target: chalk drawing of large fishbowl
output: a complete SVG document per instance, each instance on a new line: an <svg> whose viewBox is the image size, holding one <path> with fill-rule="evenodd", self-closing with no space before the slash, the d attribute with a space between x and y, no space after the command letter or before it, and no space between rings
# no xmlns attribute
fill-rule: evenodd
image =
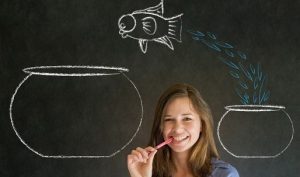
<svg viewBox="0 0 300 177"><path fill-rule="evenodd" d="M108 158L117 154L130 144L133 139L136 135L142 122L143 110L141 97L136 86L125 73L129 71L128 69L119 67L95 66L70 66L41 66L22 69L27 75L18 85L11 99L10 108L10 117L13 130L21 142L30 150L41 157L50 158Z"/></svg>
<svg viewBox="0 0 300 177"><path fill-rule="evenodd" d="M233 105L225 107L226 111L221 118L218 124L217 131L218 138L222 146L228 153L237 158L275 158L282 154L290 145L293 139L294 129L292 120L286 111L284 106L268 105Z"/></svg>

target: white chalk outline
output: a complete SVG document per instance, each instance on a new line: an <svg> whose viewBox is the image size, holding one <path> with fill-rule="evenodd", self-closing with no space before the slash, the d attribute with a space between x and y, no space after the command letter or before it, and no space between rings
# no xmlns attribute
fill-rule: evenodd
<svg viewBox="0 0 300 177"><path fill-rule="evenodd" d="M157 24L156 20L152 17L146 17L142 19L143 29L146 33L150 35L154 35L156 33L157 29ZM144 21L148 19L151 19L152 20L154 24L154 29L152 33L147 27L151 27L147 24L149 24L149 22L146 22Z"/></svg>
<svg viewBox="0 0 300 177"><path fill-rule="evenodd" d="M84 76L98 76L111 75L115 75L119 74L123 72L127 72L130 71L126 68L118 67L96 66L92 66L68 65L61 65L57 66L41 66L24 68L23 71L26 73L35 75L54 76L72 76L70 77L79 76L77 77ZM43 69L58 69L56 68L69 69L91 69L95 70L96 72L82 73L62 73L52 72L36 71L34 70ZM98 70L108 71L110 72L98 72L96 71Z"/></svg>
<svg viewBox="0 0 300 177"><path fill-rule="evenodd" d="M122 35L122 38L126 38L127 36L128 35L124 36L124 34L123 36L124 32L128 33L133 31L135 29L136 25L136 20L133 16L132 14L128 14L124 15L123 15L119 18L118 23L119 29L120 29L122 29L122 33L121 34L121 30L119 32L120 35ZM121 25L120 22L123 17L128 16L126 15L131 16L134 21L134 26L129 30L124 30L124 26Z"/></svg>
<svg viewBox="0 0 300 177"><path fill-rule="evenodd" d="M83 66L65 65L61 65L59 66L45 66L31 67L23 69L24 72L29 74L19 83L19 84L15 90L10 102L9 112L11 124L14 131L16 135L23 144L31 151L41 157L46 158L102 158L110 158L114 156L120 152L130 144L137 134L141 126L143 118L143 105L141 96L137 88L132 80L126 75L123 73L130 71L126 68L117 67L99 66ZM56 76L60 77L63 76L77 77L100 76L111 75L115 75L118 74L122 74L131 84L134 88L138 95L140 102L141 110L140 121L136 131L135 132L129 141L122 147L118 150L109 155L91 155L85 156L75 155L77 156L71 155L45 155L39 152L28 145L21 137L16 128L14 124L13 117L13 105L15 97L18 91L25 82L28 79L33 75ZM36 72L33 70L38 69L50 69L52 68L61 68L65 69L72 68L87 69L104 70L113 71L115 72L107 73L101 73L97 72L87 73L64 73L42 72Z"/></svg>
<svg viewBox="0 0 300 177"><path fill-rule="evenodd" d="M281 110L286 108L284 106L270 105L232 105L230 106L226 106L225 109L230 110L244 112L261 112L272 111L276 111Z"/></svg>
<svg viewBox="0 0 300 177"><path fill-rule="evenodd" d="M246 158L244 159L251 158L275 158L281 155L290 145L293 139L294 133L294 127L293 122L288 113L284 110L285 108L284 106L270 105L233 105L229 106L226 106L225 109L227 110L223 115L218 123L217 131L217 135L220 143L224 150L225 150L231 155L237 158ZM291 137L289 142L283 150L278 153L274 155L267 155L269 156L261 155L257 155L253 156L247 155L237 155L232 152L225 146L221 140L219 131L222 122L226 115L233 110L233 111L248 112L254 112L273 111L281 111L284 113L285 113L289 120L292 128L292 132Z"/></svg>
<svg viewBox="0 0 300 177"><path fill-rule="evenodd" d="M169 38L171 38L181 43L182 28L182 24L181 17L183 13L177 15L169 18L167 18L163 16L164 12L164 5L163 0L161 0L159 4L155 6L149 7L145 9L135 11L130 14L122 15L118 20L119 33L123 39L128 37L139 41L138 42L141 51L145 54L147 51L148 44L147 46L148 41L154 41L163 44L167 46L172 50L174 50L173 44ZM168 34L169 35L166 34L165 36L158 38L149 39L139 38L133 36L129 34L128 33L132 32L135 28L137 23L135 17L132 15L137 14L152 15L161 18L169 22L168 27L169 27ZM131 16L134 22L134 26L129 30L124 30L124 26L120 25L121 19L126 16ZM144 20L150 18L153 20L155 25L154 32L150 33L143 27L144 32L145 32L150 35L154 35L157 30L157 24L156 20L152 17L146 17L141 20ZM172 28L170 27L175 28L177 27L173 24L177 22L179 22L175 19L179 18L180 20L180 27L178 26L179 35L179 39L176 38L175 33L174 35L175 30L171 29ZM142 22L143 25L145 25L145 22Z"/></svg>

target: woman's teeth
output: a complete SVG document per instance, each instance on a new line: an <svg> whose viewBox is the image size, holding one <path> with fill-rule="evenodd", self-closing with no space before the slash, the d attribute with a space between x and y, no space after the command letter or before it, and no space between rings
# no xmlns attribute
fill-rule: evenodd
<svg viewBox="0 0 300 177"><path fill-rule="evenodd" d="M181 141L187 138L187 136L180 136L176 137L173 137L175 141Z"/></svg>

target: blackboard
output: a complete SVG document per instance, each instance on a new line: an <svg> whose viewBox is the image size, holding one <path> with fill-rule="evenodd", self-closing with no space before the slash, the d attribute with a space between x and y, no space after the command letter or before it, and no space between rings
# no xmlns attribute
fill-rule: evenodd
<svg viewBox="0 0 300 177"><path fill-rule="evenodd" d="M181 82L189 83L198 88L212 109L215 123L215 137L221 158L235 166L242 177L298 176L300 163L299 156L299 122L300 109L298 92L300 88L298 70L300 66L299 12L300 2L291 0L286 1L234 0L225 1L167 0L161 1L105 0L63 0L59 1L33 0L1 0L0 5L0 98L1 102L0 137L0 176L22 177L71 176L75 177L108 176L127 176L126 156L134 147L147 145L156 102L162 91L171 84ZM158 28L170 38L148 38L150 33L156 32L156 28L146 28L143 32L148 32L148 36L143 36L144 41L131 36L123 38L119 28L122 16L134 12L152 17L141 20L151 25L163 26L166 21L175 20L169 23L171 31ZM160 11L140 10L157 6ZM243 107L259 103L261 106ZM159 3L163 3L163 8L159 8ZM251 86L252 91L245 95ZM161 22L155 21L159 17Z"/></svg>

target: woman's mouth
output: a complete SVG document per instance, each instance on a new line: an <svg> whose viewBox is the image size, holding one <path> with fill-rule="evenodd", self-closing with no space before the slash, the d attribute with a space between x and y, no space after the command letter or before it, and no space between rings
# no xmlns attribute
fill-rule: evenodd
<svg viewBox="0 0 300 177"><path fill-rule="evenodd" d="M180 144L187 140L189 137L190 136L172 136L173 138L172 144Z"/></svg>

